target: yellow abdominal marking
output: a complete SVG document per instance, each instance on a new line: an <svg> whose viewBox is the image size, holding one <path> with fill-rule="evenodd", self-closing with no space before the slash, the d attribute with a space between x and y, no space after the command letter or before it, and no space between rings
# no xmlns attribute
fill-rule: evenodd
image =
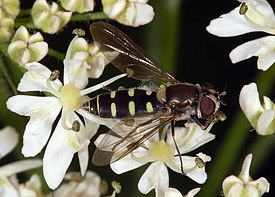
<svg viewBox="0 0 275 197"><path fill-rule="evenodd" d="M128 107L130 115L134 116L135 114L135 105L134 101L130 101L128 104Z"/></svg>
<svg viewBox="0 0 275 197"><path fill-rule="evenodd" d="M151 102L147 102L146 105L146 110L149 112L153 112L153 107Z"/></svg>
<svg viewBox="0 0 275 197"><path fill-rule="evenodd" d="M128 95L131 97L135 96L134 95L135 90L132 88L128 90Z"/></svg>
<svg viewBox="0 0 275 197"><path fill-rule="evenodd" d="M115 98L116 94L116 91L111 91L110 93L110 97L113 98Z"/></svg>
<svg viewBox="0 0 275 197"><path fill-rule="evenodd" d="M116 117L117 112L116 107L116 105L113 101L111 104L111 113L112 117Z"/></svg>
<svg viewBox="0 0 275 197"><path fill-rule="evenodd" d="M81 102L80 98L81 96L80 92L74 85L70 84L67 84L63 86L60 91L60 100L62 104L63 108L71 111L75 111L81 107Z"/></svg>
<svg viewBox="0 0 275 197"><path fill-rule="evenodd" d="M151 154L156 160L164 162L168 162L172 160L174 156L174 148L172 147L168 144L162 139L161 141L157 141L153 143L149 146L149 151Z"/></svg>
<svg viewBox="0 0 275 197"><path fill-rule="evenodd" d="M146 91L146 95L150 96L152 94L152 90L151 89L147 89Z"/></svg>

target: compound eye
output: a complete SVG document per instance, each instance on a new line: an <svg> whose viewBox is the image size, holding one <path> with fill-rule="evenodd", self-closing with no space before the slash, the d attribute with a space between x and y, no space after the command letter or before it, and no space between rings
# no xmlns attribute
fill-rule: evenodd
<svg viewBox="0 0 275 197"><path fill-rule="evenodd" d="M200 101L200 109L202 117L203 118L207 119L211 117L215 112L216 107L216 103L210 98L206 96L203 96Z"/></svg>

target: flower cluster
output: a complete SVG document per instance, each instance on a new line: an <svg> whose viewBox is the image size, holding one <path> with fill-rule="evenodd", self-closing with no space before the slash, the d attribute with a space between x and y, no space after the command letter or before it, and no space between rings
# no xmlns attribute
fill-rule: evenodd
<svg viewBox="0 0 275 197"><path fill-rule="evenodd" d="M275 15L273 9L266 0L238 0L241 4L230 12L222 15L218 18L211 21L209 26L206 28L208 32L217 36L224 37L236 36L252 32L264 32L270 34L270 35L244 43L231 51L230 56L232 63L236 63L254 56L258 57L257 65L258 69L265 71L273 65L275 61L275 47L274 43L275 39ZM239 97L239 103L242 110L252 126L259 135L272 135L275 131L275 106L271 99L265 96L263 98L263 106L261 103L256 83L252 82L241 89ZM265 192L269 192L269 183L265 178L261 178L256 181L252 181L249 172L250 165L252 158L252 153L245 158L240 177L230 176L223 181L223 192L226 197L245 196L262 196Z"/></svg>
<svg viewBox="0 0 275 197"><path fill-rule="evenodd" d="M239 100L241 108L245 114L247 118L251 124L256 130L257 133L261 135L270 135L274 133L275 131L275 104L268 97L264 96L263 99L264 103L262 106L259 98L259 94L257 89L257 85L254 83L250 83L252 84L246 85L241 89Z"/></svg>
<svg viewBox="0 0 275 197"><path fill-rule="evenodd" d="M25 157L34 157L42 152L43 160L31 159L9 163L0 167L0 194L4 196L33 196L52 195L57 197L70 196L101 196L107 193L106 185L98 174L88 169L89 159L89 146L94 143L99 149L100 144L109 133L100 135L94 142L92 138L96 135L100 125L108 126L115 135L120 136L113 128L120 120L102 118L85 110L82 105L90 99L88 95L107 86L117 80L123 78L127 74L122 74L91 86L102 74L106 66L112 59L107 59L100 51L96 43L90 43L83 37L75 36L69 44L65 57L57 58L63 60L62 74L59 70L51 70L40 62L48 53L50 47L40 32L33 32L34 28L48 34L54 34L60 31L71 21L76 21L80 17L84 20L107 18L113 19L122 24L135 27L152 22L155 12L146 0L101 0L102 12L97 13L93 12L96 5L94 0L62 0L50 3L45 0L36 0L28 14L20 13L19 0L0 0L0 45L0 53L19 65L23 75L14 91L14 96L10 96L5 103L9 110L22 116L28 117L28 122L24 125L22 153ZM130 153L110 164L111 169L117 174L125 173L143 166L148 166L138 181L137 189L143 194L147 194L154 189L156 197L179 197L184 195L170 185L169 169L200 184L204 184L207 180L206 165L212 158L196 149L213 140L215 136L211 131L214 121L204 130L196 123L187 122L181 127L168 124L154 133L149 133L149 138L137 144ZM251 32L262 31L271 35L245 43L235 49L229 54L233 64L254 56L258 56L258 68L265 71L275 62L275 16L273 10L266 0L238 0L242 3L232 11L213 20L207 28L208 32L221 37L235 36ZM272 135L275 131L275 103L267 97L263 97L263 104L261 104L256 84L252 83L243 87L240 93L239 100L240 106L249 121L259 135ZM248 175L252 157L251 153L245 160L239 177L231 175L224 180L222 186L224 196L260 196L269 191L269 182L263 177L255 181ZM19 134L12 127L8 126L0 131L0 160L18 145ZM41 178L35 173L25 182L20 182L15 174L42 166L44 178L49 188L53 190L50 194L43 194ZM75 155L79 161L80 172L67 172ZM121 190L121 184L114 181L111 197L115 197ZM194 197L201 189L196 188L187 193L186 197ZM117 143L110 138L111 144ZM128 126L126 122L121 127ZM16 26L16 18L19 22ZM26 26L22 25L25 21Z"/></svg>
<svg viewBox="0 0 275 197"><path fill-rule="evenodd" d="M13 34L14 30L13 31L14 25L14 20L17 16L18 15L20 10L19 7L19 0L4 0L0 2L0 26L1 24L0 33L0 42L5 42L10 40Z"/></svg>
<svg viewBox="0 0 275 197"><path fill-rule="evenodd" d="M29 181L25 184L20 184L17 179L16 174L29 170L34 168L41 167L43 161L36 159L32 160L23 160L10 163L0 167L0 183L1 181L0 190L1 196L7 196L21 197L34 196L38 195L41 190L41 184L37 180L38 177L35 175L32 176ZM19 138L19 135L14 128L8 126L0 130L0 159L1 159L13 150L17 146Z"/></svg>
<svg viewBox="0 0 275 197"><path fill-rule="evenodd" d="M269 3L265 0L239 0L242 4L230 12L226 14L220 16L219 18L212 20L210 24L207 28L208 32L215 35L223 37L227 37L240 35L251 32L256 32L260 31L265 32L271 34L271 36L268 36L251 41L243 44L234 49L230 54L231 61L234 63L247 59L253 56L258 56L258 69L266 70L274 63L275 59L275 55L274 51L275 47L274 40L275 42L275 16L273 11Z"/></svg>
<svg viewBox="0 0 275 197"><path fill-rule="evenodd" d="M178 173L183 173L190 178L200 184L202 184L206 181L207 177L205 170L205 164L211 160L211 158L203 153L199 153L195 156L187 156L186 154L196 149L202 145L214 139L216 137L209 132L212 126L212 125L207 128L208 129L203 131L201 127L194 123L190 123L183 127L175 127L175 143L170 131L170 126L165 126L163 133L168 135L160 137L158 132L153 136L143 143L144 144L125 157L111 164L111 168L115 173L120 174L124 173L142 166L148 163L152 163L150 165L141 177L138 184L138 188L141 193L145 194L149 193L154 188L156 192L156 196L164 196L166 191L169 187L169 176L167 167ZM104 135L103 133L95 142L97 146ZM179 152L177 152L175 145L177 145Z"/></svg>
<svg viewBox="0 0 275 197"><path fill-rule="evenodd" d="M17 95L10 98L7 102L8 109L21 115L29 116L30 120L26 126L24 134L22 153L27 157L34 156L38 154L46 144L50 136L51 136L46 149L43 160L43 168L44 176L50 188L55 189L61 182L72 159L74 154L78 153L82 176L85 172L88 164L88 146L91 138L96 132L99 126L102 121L98 118L91 115L84 111L81 107L81 103L87 99L86 95L103 87L126 75L121 75L95 86L84 89L87 84L87 68L82 60L74 60L70 59L72 55L73 48L77 46L75 44L77 37L70 44L64 63L64 73L63 78L64 85L57 77L56 72L51 72L48 68L41 64L36 62L26 64L25 67L28 71L24 74L18 86L18 90L22 92L38 91L45 92L46 96ZM55 120L57 124L52 135L51 132ZM77 114L81 114L84 118L84 124ZM76 129L72 126L76 123L80 127ZM60 112L62 116L56 120ZM98 73L97 69L93 69L95 73ZM100 74L102 69L99 65Z"/></svg>
<svg viewBox="0 0 275 197"><path fill-rule="evenodd" d="M32 15L33 21L36 27L47 33L52 34L57 32L65 26L70 20L72 16L73 12L84 13L93 11L94 7L94 0L72 0L74 1L62 0L60 1L61 5L66 11L63 11L57 3L53 2L50 4L45 0L36 0L33 6L32 11ZM121 23L126 25L133 26L138 26L146 24L152 21L154 15L153 8L147 4L147 0L140 0L132 1L128 0L118 1L119 0L111 1L107 0L102 0L102 4L104 13L110 18L116 20Z"/></svg>
<svg viewBox="0 0 275 197"><path fill-rule="evenodd" d="M250 177L249 172L250 167L252 159L252 154L249 154L245 159L242 168L241 172L238 177L232 175L226 178L223 182L223 189L224 195L228 197L245 196L262 196L264 193L269 192L269 185L268 181L264 178L262 177L255 181Z"/></svg>

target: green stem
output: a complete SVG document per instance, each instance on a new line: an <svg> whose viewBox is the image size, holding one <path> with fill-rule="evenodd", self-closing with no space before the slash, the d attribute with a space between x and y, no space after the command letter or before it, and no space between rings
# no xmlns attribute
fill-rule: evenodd
<svg viewBox="0 0 275 197"><path fill-rule="evenodd" d="M56 58L57 59L61 60L62 62L65 58L65 55L64 54L54 50L55 49L50 49L49 47L48 54L49 55Z"/></svg>
<svg viewBox="0 0 275 197"><path fill-rule="evenodd" d="M17 94L17 89L15 84L14 84L12 79L7 70L2 58L0 58L0 69L7 82L11 89L13 93L13 94Z"/></svg>
<svg viewBox="0 0 275 197"><path fill-rule="evenodd" d="M19 14L18 17L18 18L23 17L29 17L31 14L31 9L21 9Z"/></svg>
<svg viewBox="0 0 275 197"><path fill-rule="evenodd" d="M106 14L103 12L88 12L90 13L80 14L75 14L72 16L70 21L76 22L75 21L91 20L104 19L108 18Z"/></svg>
<svg viewBox="0 0 275 197"><path fill-rule="evenodd" d="M72 15L71 19L69 20L73 22L87 20L93 20L104 19L108 18L106 14L103 12L88 12L90 13L80 14L76 14ZM24 26L30 29L37 29L37 28L33 23L30 17L26 17L24 18L18 18L15 20L15 24L14 27L17 28L23 25Z"/></svg>
<svg viewBox="0 0 275 197"><path fill-rule="evenodd" d="M20 26L24 26L29 29L37 29L37 28L29 18L23 18L19 19L16 19L15 22L14 26L15 28L19 28Z"/></svg>
<svg viewBox="0 0 275 197"><path fill-rule="evenodd" d="M154 20L148 25L148 36L146 36L147 39L145 43L147 44L148 52L151 55L158 61L165 70L171 73L175 73L175 63L177 48L178 41L179 23L180 21L178 20L180 12L180 5L181 1L179 0L167 1L164 0L160 1L152 1L152 6L154 7L154 11L156 12ZM160 43L165 47L159 47Z"/></svg>

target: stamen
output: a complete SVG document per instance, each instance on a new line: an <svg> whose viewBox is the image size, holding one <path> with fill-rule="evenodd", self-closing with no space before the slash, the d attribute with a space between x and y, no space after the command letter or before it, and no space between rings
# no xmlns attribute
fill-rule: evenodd
<svg viewBox="0 0 275 197"><path fill-rule="evenodd" d="M62 127L66 130L70 130L73 128L69 127L72 125L68 126L66 122L67 117L67 113L66 110L62 110L61 121L61 123Z"/></svg>
<svg viewBox="0 0 275 197"><path fill-rule="evenodd" d="M200 157L196 157L195 160L196 165L198 168L202 168L205 167L205 163Z"/></svg>
<svg viewBox="0 0 275 197"><path fill-rule="evenodd" d="M248 5L247 7L246 3L242 3L240 7L239 12L240 15L244 15L247 11L248 9Z"/></svg>
<svg viewBox="0 0 275 197"><path fill-rule="evenodd" d="M77 120L73 122L72 126L72 130L76 132L79 132L80 130L80 125L79 120L78 122Z"/></svg>
<svg viewBox="0 0 275 197"><path fill-rule="evenodd" d="M58 78L60 74L61 73L57 70L54 70L51 74L49 78L50 81L55 81L57 78L58 80Z"/></svg>
<svg viewBox="0 0 275 197"><path fill-rule="evenodd" d="M126 76L128 74L121 74L119 75L114 77L108 80L96 85L89 88L85 89L80 92L81 94L81 96L86 95L90 93L100 89L104 87L105 86L107 86L117 80Z"/></svg>
<svg viewBox="0 0 275 197"><path fill-rule="evenodd" d="M60 96L60 92L55 89L52 85L53 82L50 78L50 76L46 81L46 86L50 93L51 93L55 96L59 98Z"/></svg>
<svg viewBox="0 0 275 197"><path fill-rule="evenodd" d="M85 31L81 28L77 28L73 30L72 33L73 34L80 36L84 36L85 35Z"/></svg>
<svg viewBox="0 0 275 197"><path fill-rule="evenodd" d="M111 184L117 194L119 194L121 191L122 187L120 183L116 181L112 181L112 183Z"/></svg>

